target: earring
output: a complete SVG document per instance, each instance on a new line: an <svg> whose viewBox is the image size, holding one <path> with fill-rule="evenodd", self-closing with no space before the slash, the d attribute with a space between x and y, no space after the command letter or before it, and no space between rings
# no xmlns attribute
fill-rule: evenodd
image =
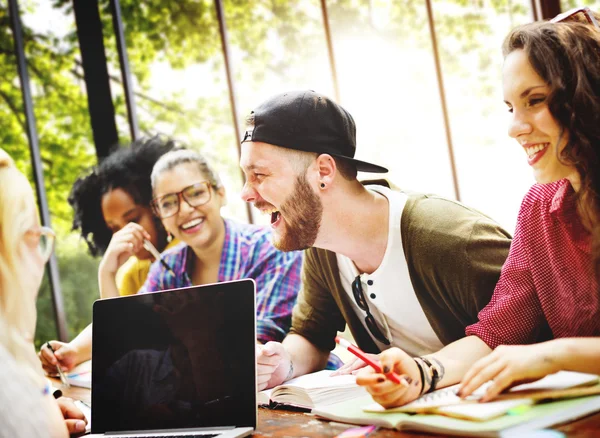
<svg viewBox="0 0 600 438"><path fill-rule="evenodd" d="M323 190L325 188L325 184L323 183L321 183L320 186Z"/></svg>
<svg viewBox="0 0 600 438"><path fill-rule="evenodd" d="M171 233L169 232L167 232L167 237L166 239L169 244L172 241L173 237Z"/></svg>

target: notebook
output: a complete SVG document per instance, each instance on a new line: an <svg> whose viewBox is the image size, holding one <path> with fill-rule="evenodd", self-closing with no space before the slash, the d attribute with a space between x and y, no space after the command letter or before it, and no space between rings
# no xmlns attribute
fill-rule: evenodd
<svg viewBox="0 0 600 438"><path fill-rule="evenodd" d="M486 386L481 387L466 401L456 395L457 385L435 391L399 408L386 409L375 403L370 397L341 403L321 409L312 410L314 414L328 419L357 424L374 424L401 430L409 430L456 435L485 436L497 436L501 433L531 430L535 428L546 427L572 420L596 411L600 410L600 396L591 394L600 394L599 375L562 371L534 382L516 386L506 393L502 394L498 401L483 403L476 402L486 390ZM558 398L562 399L546 403L534 404L540 400L553 400ZM567 400L561 397L572 397Z"/></svg>
<svg viewBox="0 0 600 438"><path fill-rule="evenodd" d="M277 407L281 405L286 405L309 409L326 406L346 400L367 395L368 393L364 388L357 385L355 376L351 375L345 375L330 377L330 375L333 371L325 370L309 374L292 379L272 389L261 391L257 396L257 401L259 405L263 405L271 407Z"/></svg>
<svg viewBox="0 0 600 438"><path fill-rule="evenodd" d="M85 361L78 365L66 374L66 377L69 384L73 386L88 388L91 388L91 361Z"/></svg>
<svg viewBox="0 0 600 438"><path fill-rule="evenodd" d="M236 281L100 300L94 303L93 312L92 386L91 426L92 436L131 437L183 436L238 437L250 435L257 425L255 346L256 339L255 284L252 279Z"/></svg>
<svg viewBox="0 0 600 438"><path fill-rule="evenodd" d="M518 385L497 397L496 401L485 403L478 403L479 399L484 395L491 382L483 385L465 400L456 395L459 385L444 388L422 396L416 400L401 407L386 409L376 403L372 403L363 409L369 412L385 412L432 413L458 417L475 421L484 421L504 414L517 406L530 405L538 400L564 398L600 394L599 375L566 371L561 371L534 382Z"/></svg>
<svg viewBox="0 0 600 438"><path fill-rule="evenodd" d="M549 427L578 419L594 412L600 411L600 395L558 400L546 403L535 404L525 409L519 410L513 415L504 415L488 421L472 421L434 414L412 414L400 412L384 413L365 412L362 408L373 400L369 397L354 399L326 407L313 410L313 414L321 418L346 423L364 425L375 425L405 431L424 432L444 435L486 437L513 436L528 436L529 431Z"/></svg>

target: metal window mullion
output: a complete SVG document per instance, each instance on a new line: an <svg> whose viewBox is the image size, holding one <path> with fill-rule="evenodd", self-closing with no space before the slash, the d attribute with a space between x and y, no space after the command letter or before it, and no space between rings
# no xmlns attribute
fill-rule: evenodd
<svg viewBox="0 0 600 438"><path fill-rule="evenodd" d="M531 0L532 8L534 12L534 21L550 19L561 13L561 7L560 0Z"/></svg>
<svg viewBox="0 0 600 438"><path fill-rule="evenodd" d="M341 101L337 70L333 46L327 7L326 0L321 0L321 6L325 35L326 39L328 56L334 90L334 96L337 103L340 103Z"/></svg>
<svg viewBox="0 0 600 438"><path fill-rule="evenodd" d="M98 0L73 0L73 8L74 12L83 70L91 125L96 152L99 161L108 156L118 145L118 134L115 117L115 110L111 90L104 44L102 24L99 11Z"/></svg>
<svg viewBox="0 0 600 438"><path fill-rule="evenodd" d="M238 120L235 88L231 71L229 45L226 24L223 9L222 0L216 0L214 1L218 23L225 68L229 95L230 105L238 155L238 162L241 156L241 140L239 131L240 127ZM252 208L250 203L246 203L247 216L249 223L254 223ZM245 181L245 176L242 170L240 169L243 184Z"/></svg>
<svg viewBox="0 0 600 438"><path fill-rule="evenodd" d="M453 147L452 137L447 106L441 64L437 42L433 12L431 0L426 0L428 22L434 58L440 99L443 115L443 119L448 150L454 189L456 200L461 201Z"/></svg>
<svg viewBox="0 0 600 438"><path fill-rule="evenodd" d="M26 62L22 28L17 0L9 0L9 12L14 41L15 51L25 114L27 134L30 147L32 168L34 177L38 203L42 225L51 226L49 207L46 195L42 164L32 98L30 83ZM46 267L51 291L54 313L59 339L64 342L68 341L68 333L60 284L58 264L56 256L53 252Z"/></svg>
<svg viewBox="0 0 600 438"><path fill-rule="evenodd" d="M119 0L110 0L110 4L112 15L113 25L120 64L121 75L126 104L131 137L133 142L139 138L139 128L137 116L137 112L133 92L133 87L130 70L124 33L121 11Z"/></svg>

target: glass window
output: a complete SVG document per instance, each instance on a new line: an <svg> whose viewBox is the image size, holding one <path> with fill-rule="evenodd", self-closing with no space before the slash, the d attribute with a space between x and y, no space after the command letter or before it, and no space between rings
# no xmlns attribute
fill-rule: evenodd
<svg viewBox="0 0 600 438"><path fill-rule="evenodd" d="M380 1L353 3L338 1L328 3L334 47L340 81L341 103L354 115L357 125L357 157L387 166L390 171L389 178L401 188L425 192L433 192L450 197L454 196L449 160L430 39L428 30L425 5L421 3L409 7L404 3Z"/></svg>
<svg viewBox="0 0 600 438"><path fill-rule="evenodd" d="M499 222L509 230L513 232L521 200L528 189L534 182L533 175L526 161L526 155L520 146L507 135L509 115L503 102L501 73L503 60L501 50L503 40L512 27L532 21L531 3L527 0L521 0L504 4L485 4L471 3L462 5L450 0L433 0L434 16L446 91L446 96L462 202L479 209Z"/></svg>

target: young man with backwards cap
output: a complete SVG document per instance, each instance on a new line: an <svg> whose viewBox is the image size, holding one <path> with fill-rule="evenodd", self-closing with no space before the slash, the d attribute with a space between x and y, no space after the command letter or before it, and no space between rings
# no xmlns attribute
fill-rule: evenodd
<svg viewBox="0 0 600 438"><path fill-rule="evenodd" d="M348 325L359 347L368 353L378 353L392 346L399 347L408 355L415 356L414 367L422 367L424 380L443 377L444 367L433 358L421 358L464 336L465 327L476 322L478 312L489 302L510 246L510 235L488 217L457 202L436 196L403 192L376 185L365 187L356 178L357 171L387 173L383 167L354 159L356 144L354 119L346 110L329 99L311 90L280 94L262 103L248 116L246 133L242 142L241 166L247 178L242 194L243 199L271 216L274 245L284 251L307 249L303 269L303 287L293 312L292 329L282 343L270 342L257 349L259 389L275 386L294 377L324 368L336 334ZM342 368L341 372L350 372L365 365L358 359ZM423 382L412 382L418 392Z"/></svg>

